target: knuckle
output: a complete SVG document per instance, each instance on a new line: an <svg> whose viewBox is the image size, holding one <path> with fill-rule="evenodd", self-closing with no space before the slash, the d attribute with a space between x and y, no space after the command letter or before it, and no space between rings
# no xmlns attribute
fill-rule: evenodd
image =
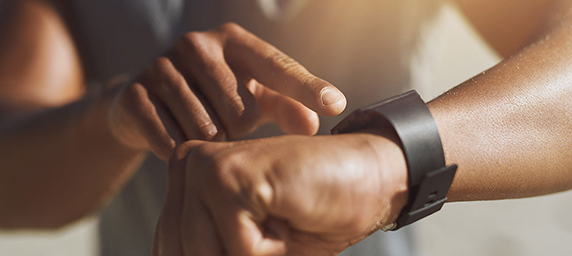
<svg viewBox="0 0 572 256"><path fill-rule="evenodd" d="M190 32L182 36L175 46L180 54L186 55L191 59L203 58L209 51L209 47L212 47L212 42L205 33L199 32Z"/></svg>
<svg viewBox="0 0 572 256"><path fill-rule="evenodd" d="M177 70L169 59L164 57L161 57L156 60L154 65L157 71L158 78L160 81L160 87L165 90L169 93L179 94L188 87L186 83L186 80L182 74Z"/></svg>
<svg viewBox="0 0 572 256"><path fill-rule="evenodd" d="M224 24L219 27L219 30L226 34L235 35L242 33L246 30L236 23L232 22L229 22Z"/></svg>
<svg viewBox="0 0 572 256"><path fill-rule="evenodd" d="M287 72L299 72L303 70L304 70L300 64L292 58L281 52L277 50L270 52L266 55L266 60L273 66L284 70Z"/></svg>
<svg viewBox="0 0 572 256"><path fill-rule="evenodd" d="M149 98L147 90L139 83L135 83L125 88L125 90L121 96L119 103L119 105L126 108L126 109L130 109L135 110L135 114L143 114L145 115L154 111L154 107L152 103Z"/></svg>
<svg viewBox="0 0 572 256"><path fill-rule="evenodd" d="M226 103L231 104L243 101L239 95L239 92L237 93L240 89L237 81L237 77L229 70L223 68L217 67L213 67L208 74L212 76L213 83L214 81L214 86L225 99Z"/></svg>
<svg viewBox="0 0 572 256"><path fill-rule="evenodd" d="M142 84L135 82L137 83L133 83L128 86L125 87L121 93L120 97L126 100L128 100L141 97L141 96L145 94L142 92L146 90L145 89L142 85Z"/></svg>
<svg viewBox="0 0 572 256"><path fill-rule="evenodd" d="M283 70L286 75L287 73L289 77L293 77L299 83L302 88L308 88L315 89L326 82L310 73L308 70L292 58L280 52L276 51L267 54L266 58L268 63L277 69Z"/></svg>
<svg viewBox="0 0 572 256"><path fill-rule="evenodd" d="M197 46L201 46L201 42L205 40L205 34L201 32L189 32L182 36L179 42L182 46L189 47L192 49L198 48Z"/></svg>
<svg viewBox="0 0 572 256"><path fill-rule="evenodd" d="M195 69L199 70L206 70L209 68L208 63L210 63L214 60L219 60L223 59L223 54L222 50L221 39L209 33L203 32L191 32L184 35L176 44L175 48L179 55L184 56L184 59L190 62Z"/></svg>
<svg viewBox="0 0 572 256"><path fill-rule="evenodd" d="M175 69L173 64L169 58L163 56L156 59L153 64L153 69L157 71L156 72L160 74L165 73L171 73Z"/></svg>
<svg viewBox="0 0 572 256"><path fill-rule="evenodd" d="M224 152L224 151L211 156L204 164L207 168L204 169L207 170L205 183L208 188L216 189L222 187L232 187L234 183L235 176L240 172L241 168L236 168L240 165L236 165L240 160L239 154L231 152Z"/></svg>

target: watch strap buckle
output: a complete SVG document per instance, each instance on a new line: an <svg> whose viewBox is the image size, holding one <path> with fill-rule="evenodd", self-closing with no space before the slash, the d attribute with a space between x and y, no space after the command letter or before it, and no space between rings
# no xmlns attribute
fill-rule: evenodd
<svg viewBox="0 0 572 256"><path fill-rule="evenodd" d="M410 207L404 209L397 221L395 226L389 230L394 230L400 227L408 225L417 221L440 210L446 201L447 199L446 195L456 173L457 165L451 165L428 173L423 177L421 183L416 189L412 189L409 198L413 198L413 202L409 203Z"/></svg>

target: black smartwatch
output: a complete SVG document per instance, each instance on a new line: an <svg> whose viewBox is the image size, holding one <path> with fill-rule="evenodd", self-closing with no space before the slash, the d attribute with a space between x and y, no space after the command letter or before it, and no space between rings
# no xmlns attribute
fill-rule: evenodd
<svg viewBox="0 0 572 256"><path fill-rule="evenodd" d="M409 196L408 201L396 221L382 228L384 231L395 230L421 219L440 210L447 199L446 195L453 180L457 167L456 165L446 166L442 145L437 126L427 106L416 91L413 90L357 110L350 114L332 129L332 134L348 133L355 132L369 128L374 128L382 123L390 125L395 131L399 139L406 160L408 171L408 182Z"/></svg>

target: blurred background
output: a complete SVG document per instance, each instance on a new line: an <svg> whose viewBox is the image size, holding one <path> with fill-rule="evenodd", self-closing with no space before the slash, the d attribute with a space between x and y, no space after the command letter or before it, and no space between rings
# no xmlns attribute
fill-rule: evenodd
<svg viewBox="0 0 572 256"><path fill-rule="evenodd" d="M486 202L456 203L445 205L442 211L415 224L420 232L417 232L423 254L429 256L455 255L474 256L502 255L507 256L558 255L572 255L572 221L570 217L572 191L538 198ZM429 52L432 56L416 56L412 62L412 69L425 70L417 78L419 92L426 99L430 99L496 64L500 59L485 43L454 6L445 4L439 11L438 17L429 25L422 29L422 36L418 47L432 48ZM96 216L59 230L51 232L21 231L13 232L0 230L0 256L97 256L99 252L98 220ZM415 58L421 58L430 60L416 62ZM437 90L430 90L425 88L440 88Z"/></svg>

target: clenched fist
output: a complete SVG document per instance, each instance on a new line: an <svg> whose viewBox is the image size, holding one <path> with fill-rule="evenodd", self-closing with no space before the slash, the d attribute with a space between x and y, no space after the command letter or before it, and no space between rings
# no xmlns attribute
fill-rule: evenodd
<svg viewBox="0 0 572 256"><path fill-rule="evenodd" d="M366 237L383 226L395 220L407 201L407 177L405 160L400 147L389 137L366 134L347 134L343 135L313 137L292 135L256 140L226 143L190 141L185 143L175 151L170 160L167 198L156 231L153 256L242 256L283 255L294 256L307 255L318 256L335 255Z"/></svg>

